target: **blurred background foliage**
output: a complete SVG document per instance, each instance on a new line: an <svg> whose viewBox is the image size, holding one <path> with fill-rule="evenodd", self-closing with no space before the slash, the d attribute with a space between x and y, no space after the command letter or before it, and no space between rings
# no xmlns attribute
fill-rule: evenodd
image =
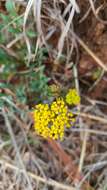
<svg viewBox="0 0 107 190"><path fill-rule="evenodd" d="M5 4L4 12L0 14L0 90L0 106L4 106L4 97L8 98L7 99L11 98L12 99L11 93L7 94L7 92L5 89L9 88L11 92L16 96L17 100L18 101L23 104L31 105L31 106L35 103L37 103L46 99L50 94L50 89L48 86L49 78L45 73L45 65L42 63L44 62L48 55L47 49L43 47L37 50L36 56L31 60L30 64L27 63L27 50L25 42L23 38L23 16L25 16L21 13L23 12L23 7L15 6L15 2L10 0L8 0ZM38 35L37 33L34 29L34 24L33 22L27 26L26 34L29 38L32 44L31 49L32 47L32 51L35 55L35 43L33 43ZM33 17L30 15L29 20Z"/></svg>

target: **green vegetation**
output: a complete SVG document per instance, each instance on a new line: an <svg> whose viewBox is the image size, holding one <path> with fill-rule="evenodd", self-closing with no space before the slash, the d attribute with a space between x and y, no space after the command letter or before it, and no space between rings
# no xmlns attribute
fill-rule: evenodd
<svg viewBox="0 0 107 190"><path fill-rule="evenodd" d="M37 103L44 100L49 95L50 91L48 84L49 79L45 74L45 66L43 62L47 57L48 54L46 48L42 48L38 49L37 53L34 52L35 44L32 43L32 51L35 55L34 56L30 62L30 64L28 64L27 59L27 51L26 44L23 38L23 14L19 16L18 15L18 7L15 7L14 1L10 1L10 0L6 2L6 10L9 14L5 14L1 13L0 16L0 35L0 65L1 69L0 78L0 90L1 88L0 95L0 107L4 106L5 101L4 97L6 97L6 99L11 99L14 103L13 97L10 92L9 96L5 90L6 88L11 89L9 90L13 92L16 97L17 101L24 104L33 105L33 103ZM32 42L37 35L36 31L35 33L34 31L33 24L27 27L26 34ZM10 40L15 38L16 42L12 41ZM8 48L9 45L10 47L13 42L12 47ZM1 91L4 89L4 92ZM6 46L4 45L9 44ZM4 33L5 35L2 34Z"/></svg>

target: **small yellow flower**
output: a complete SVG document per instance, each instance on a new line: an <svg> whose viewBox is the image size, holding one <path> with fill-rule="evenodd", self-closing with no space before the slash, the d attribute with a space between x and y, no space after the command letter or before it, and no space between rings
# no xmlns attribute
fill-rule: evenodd
<svg viewBox="0 0 107 190"><path fill-rule="evenodd" d="M69 128L72 124L73 121L72 120L73 113L69 112L68 108L65 103L63 99L62 98L58 98L55 102L54 100L50 106L47 104L40 104L36 106L33 112L34 122L34 127L36 132L43 137L46 138L50 137L51 138L56 140L58 139L62 140L64 136L65 127Z"/></svg>
<svg viewBox="0 0 107 190"><path fill-rule="evenodd" d="M66 96L66 103L68 103L70 105L78 105L80 102L80 97L77 92L76 89L70 89Z"/></svg>
<svg viewBox="0 0 107 190"><path fill-rule="evenodd" d="M69 90L68 94L66 96L66 103L63 98L58 98L49 105L47 104L40 104L36 105L34 110L33 112L34 124L34 128L36 132L40 135L45 138L51 138L55 140L59 139L62 140L63 140L65 129L66 128L70 128L76 120L73 113L69 110L66 104L67 103L71 105L78 105L76 104L80 103L80 98L78 95L76 90L75 89Z"/></svg>

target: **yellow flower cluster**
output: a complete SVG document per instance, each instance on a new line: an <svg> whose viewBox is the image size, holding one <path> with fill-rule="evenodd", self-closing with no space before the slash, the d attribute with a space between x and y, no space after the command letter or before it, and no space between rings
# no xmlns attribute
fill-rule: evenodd
<svg viewBox="0 0 107 190"><path fill-rule="evenodd" d="M76 105L80 103L80 97L77 92L76 89L70 89L66 96L66 103L68 103L70 105Z"/></svg>
<svg viewBox="0 0 107 190"><path fill-rule="evenodd" d="M42 136L46 138L48 138L48 137L56 140L58 139L62 140L63 139L65 127L70 128L73 123L75 122L75 118L73 118L73 113L69 111L67 106L62 98L58 98L55 102L54 100L51 105L46 104L42 104L36 105L34 111L33 110L34 122L34 127L37 133Z"/></svg>

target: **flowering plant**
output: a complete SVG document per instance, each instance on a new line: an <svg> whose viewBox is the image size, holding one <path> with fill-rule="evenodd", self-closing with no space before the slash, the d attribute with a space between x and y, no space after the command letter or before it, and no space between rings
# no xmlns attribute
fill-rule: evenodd
<svg viewBox="0 0 107 190"><path fill-rule="evenodd" d="M50 104L40 104L36 105L34 110L33 112L34 124L34 128L36 132L40 135L45 138L51 138L56 140L58 139L62 140L64 136L65 127L68 128L69 128L72 126L76 119L74 118L74 114L70 111L67 105L67 104L72 105L76 105L80 103L80 98L76 90L75 89L71 89L67 94L65 100L65 102L63 98L58 98L49 105Z"/></svg>

